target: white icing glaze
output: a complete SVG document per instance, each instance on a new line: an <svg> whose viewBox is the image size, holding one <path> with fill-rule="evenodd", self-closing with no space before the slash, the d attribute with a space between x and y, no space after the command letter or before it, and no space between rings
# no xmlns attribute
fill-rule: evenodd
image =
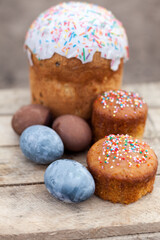
<svg viewBox="0 0 160 240"><path fill-rule="evenodd" d="M28 49L26 50L28 59L31 66L33 66L33 63L30 50Z"/></svg>
<svg viewBox="0 0 160 240"><path fill-rule="evenodd" d="M38 17L32 24L27 33L25 41L25 45L36 55L39 60L51 58L55 52L68 58L76 57L83 63L91 62L95 52L101 52L101 57L112 60L111 63L111 69L115 71L117 70L122 57L125 62L128 58L128 43L125 31L121 23L114 17L110 11L96 5L78 2L70 2L66 3L62 3L47 10Z"/></svg>

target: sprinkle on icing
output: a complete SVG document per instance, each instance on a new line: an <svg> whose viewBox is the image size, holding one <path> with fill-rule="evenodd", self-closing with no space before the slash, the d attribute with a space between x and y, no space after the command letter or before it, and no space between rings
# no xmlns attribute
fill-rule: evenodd
<svg viewBox="0 0 160 240"><path fill-rule="evenodd" d="M107 108L111 107L109 106L114 106L113 114L114 118L117 112L126 108L132 108L134 109L134 113L136 113L136 109L138 108L142 108L142 107L145 102L139 95L138 93L130 92L128 92L124 90L120 90L114 91L116 90L111 90L107 92L105 92L99 97L99 101L100 101L104 109Z"/></svg>
<svg viewBox="0 0 160 240"><path fill-rule="evenodd" d="M131 136L127 135L108 135L110 136L106 136L106 138L104 142L103 143L102 155L103 155L105 160L103 162L100 156L98 158L99 163L103 163L108 164L110 163L110 167L111 169L115 167L116 166L120 166L123 161L127 162L129 168L133 166L133 165L137 167L138 168L143 164L147 163L147 167L151 165L148 163L148 159L150 159L148 151L146 148L148 147L146 143L133 138Z"/></svg>
<svg viewBox="0 0 160 240"><path fill-rule="evenodd" d="M26 35L25 44L37 57L39 60L44 59L48 59L52 57L54 53L57 53L68 58L76 57L83 63L91 62L95 52L101 52L101 57L112 60L111 63L111 69L115 71L117 70L122 57L125 62L128 58L128 43L126 34L121 22L117 20L111 12L99 6L92 4L77 2L69 2L67 3L62 3L52 7L41 14L39 16L31 25Z"/></svg>

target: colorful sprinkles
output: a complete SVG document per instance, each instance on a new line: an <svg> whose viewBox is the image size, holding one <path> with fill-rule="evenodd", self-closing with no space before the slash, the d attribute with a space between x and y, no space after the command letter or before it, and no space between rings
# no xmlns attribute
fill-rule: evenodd
<svg viewBox="0 0 160 240"><path fill-rule="evenodd" d="M142 108L142 107L145 102L139 95L139 94L132 92L128 92L124 90L120 90L114 91L116 90L111 90L107 92L105 92L99 97L99 101L100 101L104 109L109 107L114 106L113 115L113 117L115 117L117 112L126 108L132 108L134 109L134 113L136 113L136 109L138 108ZM125 115L126 117L128 116L126 115Z"/></svg>
<svg viewBox="0 0 160 240"><path fill-rule="evenodd" d="M93 4L77 2L70 2L66 3L62 3L52 7L41 14L39 16L31 25L26 35L25 44L37 57L39 59L48 59L52 57L54 53L57 53L68 58L76 57L82 61L83 64L92 61L95 51L101 52L101 56L107 59L111 59L111 70L117 70L121 59L123 57L125 62L129 57L128 50L128 43L126 34L121 22L117 20L111 12L103 8Z"/></svg>
<svg viewBox="0 0 160 240"><path fill-rule="evenodd" d="M110 162L110 167L111 169L122 164L123 160L127 162L129 168L133 166L134 164L138 169L143 164L147 163L147 167L151 165L147 162L150 158L148 150L146 149L148 146L146 143L139 140L135 139L128 135L111 135L107 136L103 144L102 152L103 158L103 162L101 156L97 157L100 164L104 163L105 164L109 164Z"/></svg>

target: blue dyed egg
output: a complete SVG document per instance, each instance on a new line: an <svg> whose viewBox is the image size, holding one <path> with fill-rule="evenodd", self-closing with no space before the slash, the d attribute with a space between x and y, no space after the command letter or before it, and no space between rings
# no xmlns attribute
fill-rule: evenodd
<svg viewBox="0 0 160 240"><path fill-rule="evenodd" d="M35 126L31 126L24 130L20 138L20 147L24 155L29 159L39 164L46 164L50 163L59 158L63 155L64 150L64 146L62 141L58 134L55 131L48 127L40 125L33 125Z"/></svg>
<svg viewBox="0 0 160 240"><path fill-rule="evenodd" d="M94 180L92 176L88 170L81 164L73 160L66 159L62 159L54 162L49 165L45 172L44 178L46 187L47 189L53 196L62 201L70 203L75 202L75 203L83 201L87 199L94 193L95 189L95 185Z"/></svg>

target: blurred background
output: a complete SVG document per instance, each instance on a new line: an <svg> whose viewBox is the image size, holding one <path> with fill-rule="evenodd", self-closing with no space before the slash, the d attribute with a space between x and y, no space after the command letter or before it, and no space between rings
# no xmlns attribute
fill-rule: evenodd
<svg viewBox="0 0 160 240"><path fill-rule="evenodd" d="M155 82L160 81L159 72L160 74L160 0L89 0L86 2L94 3L103 6L112 11L115 16L122 22L126 30L129 39L130 55L130 60L125 64L124 75L124 83L145 82ZM0 0L0 88L29 87L28 72L28 61L23 49L23 45L26 32L33 20L43 11L53 5L60 3L62 1L50 0Z"/></svg>

